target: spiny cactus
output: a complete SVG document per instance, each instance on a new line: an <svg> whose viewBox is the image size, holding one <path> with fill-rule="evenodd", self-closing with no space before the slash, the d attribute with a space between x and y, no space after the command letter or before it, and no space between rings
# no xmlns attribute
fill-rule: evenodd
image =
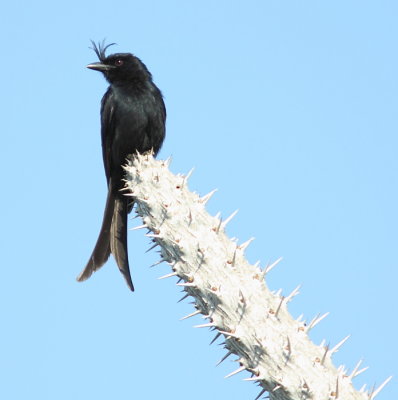
<svg viewBox="0 0 398 400"><path fill-rule="evenodd" d="M327 315L317 316L307 326L304 321L293 319L287 309L287 304L298 292L299 287L286 297L278 293L273 293L267 288L264 278L279 260L261 270L258 264L252 265L245 259L244 252L252 239L242 244L228 238L223 230L235 213L224 221L217 216L210 216L204 207L214 191L203 197L189 191L187 187L188 176L174 175L168 170L168 161L157 161L150 155L135 155L126 166L126 195L134 197L137 212L142 218L144 224L136 228L147 228L150 232L147 236L153 240L154 246L160 246L161 262L169 263L173 271L162 278L175 276L181 279L178 284L186 292L184 297L192 296L195 300L195 311L185 317L203 314L209 322L196 326L210 328L216 332L215 340L222 335L225 339L226 353L220 363L233 354L237 356L238 368L226 377L248 370L252 376L244 380L256 382L261 388L257 400L267 393L271 400L323 400L327 399L362 400L372 400L392 377L387 379L378 389L367 391L363 387L359 392L352 386L352 379L366 369L360 369L360 362L349 374L343 365L337 368L333 365L331 357L349 337L332 347L313 344L307 333Z"/></svg>

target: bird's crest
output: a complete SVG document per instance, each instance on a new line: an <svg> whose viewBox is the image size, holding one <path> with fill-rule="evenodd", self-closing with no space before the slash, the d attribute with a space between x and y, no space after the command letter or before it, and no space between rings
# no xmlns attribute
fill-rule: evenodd
<svg viewBox="0 0 398 400"><path fill-rule="evenodd" d="M107 45L105 45L105 38L102 42L98 42L98 44L96 44L92 39L91 42L93 46L91 49L94 50L98 58L103 63L106 57L105 53L107 49L111 46L117 44L115 43L111 43Z"/></svg>

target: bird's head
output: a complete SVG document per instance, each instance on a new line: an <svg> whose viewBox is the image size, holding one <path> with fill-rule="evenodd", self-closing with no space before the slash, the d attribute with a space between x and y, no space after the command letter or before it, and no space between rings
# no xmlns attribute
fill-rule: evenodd
<svg viewBox="0 0 398 400"><path fill-rule="evenodd" d="M93 48L99 60L99 62L90 63L86 68L99 71L103 73L105 77L110 83L125 82L136 80L151 80L151 74L141 60L130 53L118 53L107 56L105 54L106 50L115 43L105 45L104 40L101 44L99 41L98 45L92 40Z"/></svg>

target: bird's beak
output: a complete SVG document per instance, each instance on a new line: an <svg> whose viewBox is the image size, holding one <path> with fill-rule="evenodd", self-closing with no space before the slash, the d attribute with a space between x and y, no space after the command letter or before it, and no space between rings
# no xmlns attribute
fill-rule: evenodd
<svg viewBox="0 0 398 400"><path fill-rule="evenodd" d="M104 64L100 62L96 62L88 65L86 67L90 69L95 70L102 72L104 72L108 71L113 68L113 66Z"/></svg>

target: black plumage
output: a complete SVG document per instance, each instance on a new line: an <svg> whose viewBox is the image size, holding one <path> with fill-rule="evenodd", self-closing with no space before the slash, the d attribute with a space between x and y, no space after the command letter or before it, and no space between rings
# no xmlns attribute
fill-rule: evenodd
<svg viewBox="0 0 398 400"><path fill-rule="evenodd" d="M110 254L114 255L115 260L129 287L133 292L134 288L131 278L129 266L127 246L127 216L133 205L133 200L129 197L124 196L122 191L124 174L123 166L126 162L127 157L137 152L144 153L152 150L156 156L162 144L165 136L165 127L166 111L161 92L153 82L151 74L140 59L129 53L119 53L106 56L105 52L110 45L105 46L104 42L97 45L93 41L93 49L99 58L99 62L89 64L87 68L102 72L110 85L102 99L101 108L101 134L103 159L108 188L108 194L101 228L98 239L92 254L86 266L76 280L83 281L87 279L106 262Z"/></svg>

